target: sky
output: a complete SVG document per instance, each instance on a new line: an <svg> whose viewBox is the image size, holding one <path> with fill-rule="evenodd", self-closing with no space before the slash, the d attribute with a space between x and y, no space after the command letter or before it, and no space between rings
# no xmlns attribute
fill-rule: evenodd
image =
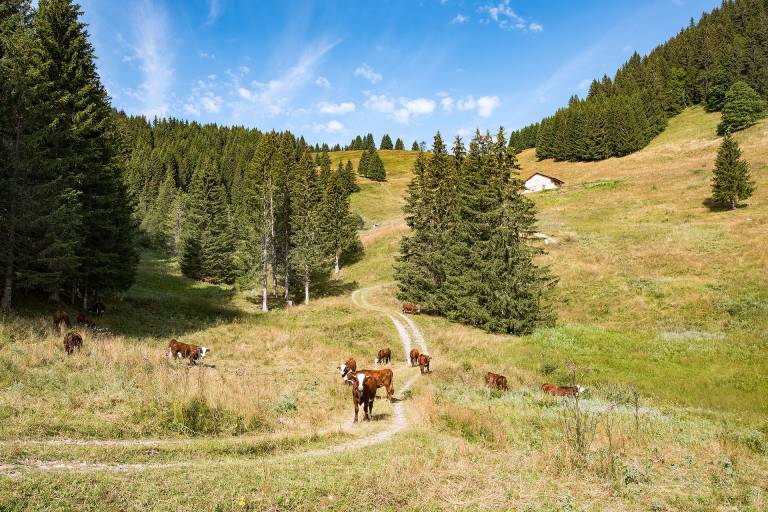
<svg viewBox="0 0 768 512"><path fill-rule="evenodd" d="M500 125L511 131L536 121L565 105L572 94L586 95L592 78L611 75L636 51L643 55L676 34L693 19L719 5L720 0L491 0L487 1L451 0L277 0L80 0L96 52L99 72L116 108L149 117L176 117L198 122L292 131L311 142L347 144L356 134L373 133L378 143L384 133L403 138L409 148L413 140L429 141L438 129L449 140L458 134L466 138L477 129L496 131Z"/></svg>

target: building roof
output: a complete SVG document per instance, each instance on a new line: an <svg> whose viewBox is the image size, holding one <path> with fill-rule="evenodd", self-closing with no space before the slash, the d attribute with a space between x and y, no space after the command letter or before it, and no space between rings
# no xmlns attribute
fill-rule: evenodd
<svg viewBox="0 0 768 512"><path fill-rule="evenodd" d="M532 178L537 175L548 178L549 179L556 183L561 185L565 183L564 182L558 178L545 174L541 172L535 172L532 174L527 178L526 178L525 182L527 182Z"/></svg>

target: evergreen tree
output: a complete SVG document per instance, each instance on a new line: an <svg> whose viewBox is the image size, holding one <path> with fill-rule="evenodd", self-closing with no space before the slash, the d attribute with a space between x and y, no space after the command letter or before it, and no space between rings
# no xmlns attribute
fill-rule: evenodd
<svg viewBox="0 0 768 512"><path fill-rule="evenodd" d="M373 135L370 133L368 134L367 134L364 140L363 149L371 150L375 150L377 148L376 147Z"/></svg>
<svg viewBox="0 0 768 512"><path fill-rule="evenodd" d="M402 139L398 137L395 143L394 149L397 150L404 150L404 143Z"/></svg>
<svg viewBox="0 0 768 512"><path fill-rule="evenodd" d="M712 199L714 203L735 209L739 200L750 198L754 191L755 185L750 176L749 164L740 157L742 153L738 143L727 133L718 151L712 183Z"/></svg>
<svg viewBox="0 0 768 512"><path fill-rule="evenodd" d="M723 107L722 120L718 127L718 134L723 135L727 133L733 133L744 129L755 124L758 120L766 115L766 101L761 98L749 85L742 81L737 81L727 90Z"/></svg>
<svg viewBox="0 0 768 512"><path fill-rule="evenodd" d="M365 168L366 172L365 177L375 181L386 181L386 173L383 162L380 157L377 150L373 149L367 150L366 166Z"/></svg>
<svg viewBox="0 0 768 512"><path fill-rule="evenodd" d="M363 177L368 177L368 171L370 155L369 151L365 150L362 154L359 161L358 166L358 174Z"/></svg>
<svg viewBox="0 0 768 512"><path fill-rule="evenodd" d="M354 218L350 215L349 202L349 190L344 175L344 169L340 162L337 172L332 174L325 184L322 207L322 225L325 232L324 239L328 246L329 253L334 262L334 270L337 275L340 270L340 261L345 252L355 247L359 244Z"/></svg>
<svg viewBox="0 0 768 512"><path fill-rule="evenodd" d="M414 141L412 145L411 151L420 151L420 146L418 142L416 141Z"/></svg>
<svg viewBox="0 0 768 512"><path fill-rule="evenodd" d="M290 255L291 263L303 285L304 291L304 302L308 305L310 296L310 287L313 277L328 270L328 247L323 238L322 215L322 193L319 186L316 171L309 155L305 155L299 163L293 193L292 238L292 249Z"/></svg>
<svg viewBox="0 0 768 512"><path fill-rule="evenodd" d="M338 171L340 175L343 185L348 195L359 190L356 180L354 169L352 162L349 159L343 167L340 160L339 165Z"/></svg>
<svg viewBox="0 0 768 512"><path fill-rule="evenodd" d="M385 134L382 138L380 145L380 150L390 150L394 149L394 147L391 139L389 135Z"/></svg>

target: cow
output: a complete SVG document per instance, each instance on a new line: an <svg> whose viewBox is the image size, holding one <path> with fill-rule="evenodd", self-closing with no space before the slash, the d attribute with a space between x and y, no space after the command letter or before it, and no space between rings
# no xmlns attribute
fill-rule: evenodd
<svg viewBox="0 0 768 512"><path fill-rule="evenodd" d="M416 366L418 363L419 356L420 354L418 349L414 348L410 350L409 359L409 363L411 367Z"/></svg>
<svg viewBox="0 0 768 512"><path fill-rule="evenodd" d="M375 380L371 375L361 372L350 371L346 374L345 381L352 385L352 394L355 411L354 422L358 422L358 417L359 405L363 404L364 416L364 421L370 421L377 388L377 384Z"/></svg>
<svg viewBox="0 0 768 512"><path fill-rule="evenodd" d="M65 336L64 341L64 346L65 352L69 355L73 354L76 347L79 351L81 349L83 342L82 337L79 333L71 332Z"/></svg>
<svg viewBox="0 0 768 512"><path fill-rule="evenodd" d="M487 372L485 376L485 382L487 387L505 391L508 390L507 378L503 375L490 372Z"/></svg>
<svg viewBox="0 0 768 512"><path fill-rule="evenodd" d="M77 318L77 323L84 326L89 328L92 329L95 327L95 322L88 316L84 314L79 314Z"/></svg>
<svg viewBox="0 0 768 512"><path fill-rule="evenodd" d="M431 357L426 354L420 354L418 357L418 362L420 369L420 373L422 374L430 372L430 365Z"/></svg>
<svg viewBox="0 0 768 512"><path fill-rule="evenodd" d="M350 358L345 362L340 364L337 368L340 372L342 380L346 375L350 371L356 371L356 362L354 358Z"/></svg>
<svg viewBox="0 0 768 512"><path fill-rule="evenodd" d="M196 364L204 358L210 350L209 348L180 342L173 338L169 343L166 356L180 359L184 358L188 358L191 364Z"/></svg>
<svg viewBox="0 0 768 512"><path fill-rule="evenodd" d="M377 364L389 363L391 359L391 352L390 348L386 348L378 351L377 357L376 357L374 362Z"/></svg>
<svg viewBox="0 0 768 512"><path fill-rule="evenodd" d="M106 310L106 308L103 302L96 302L88 308L88 312L97 316L100 316L104 314Z"/></svg>
<svg viewBox="0 0 768 512"><path fill-rule="evenodd" d="M68 313L62 310L56 310L53 315L53 319L54 329L58 330L60 334L63 333L65 327L67 328L71 328L71 324Z"/></svg>
<svg viewBox="0 0 768 512"><path fill-rule="evenodd" d="M559 386L547 383L546 383L541 386L542 391L551 395L556 396L576 396L582 393L586 388L579 385L571 386Z"/></svg>
<svg viewBox="0 0 768 512"><path fill-rule="evenodd" d="M414 314L420 314L420 306L415 305L411 303L403 303L402 308L403 313Z"/></svg>
<svg viewBox="0 0 768 512"><path fill-rule="evenodd" d="M363 369L357 372L358 374L363 373L373 378L377 385L377 389L380 387L384 387L387 395L387 400L391 402L394 393L393 382L393 373L391 369L373 370Z"/></svg>

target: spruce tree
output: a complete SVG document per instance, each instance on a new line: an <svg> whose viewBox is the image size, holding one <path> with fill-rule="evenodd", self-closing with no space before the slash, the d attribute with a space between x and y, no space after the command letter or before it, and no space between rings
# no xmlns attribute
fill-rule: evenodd
<svg viewBox="0 0 768 512"><path fill-rule="evenodd" d="M368 171L370 155L369 151L365 150L362 154L359 161L358 166L358 174L362 177L368 177Z"/></svg>
<svg viewBox="0 0 768 512"><path fill-rule="evenodd" d="M420 146L418 142L416 141L414 141L411 148L411 151L420 151Z"/></svg>
<svg viewBox="0 0 768 512"><path fill-rule="evenodd" d="M754 191L755 185L750 176L749 164L741 158L742 152L738 144L731 135L727 133L718 151L712 183L712 199L714 203L735 209L739 201L749 198Z"/></svg>
<svg viewBox="0 0 768 512"><path fill-rule="evenodd" d="M351 160L347 160L347 164L342 167L341 160L339 163L339 172L341 176L342 181L348 194L359 191L359 187L356 180L355 174L354 167Z"/></svg>
<svg viewBox="0 0 768 512"><path fill-rule="evenodd" d="M340 163L337 172L331 174L325 185L323 197L322 212L322 225L324 232L324 241L327 245L330 255L333 260L335 273L338 274L340 270L340 260L346 252L359 244L354 218L350 215L348 186L345 182L344 169Z"/></svg>
<svg viewBox="0 0 768 512"><path fill-rule="evenodd" d="M386 181L386 173L383 162L380 157L377 150L371 149L366 152L368 155L366 159L366 173L365 177L375 181Z"/></svg>
<svg viewBox="0 0 768 512"><path fill-rule="evenodd" d="M396 150L404 150L404 143L402 139L398 137L395 143L394 148Z"/></svg>
<svg viewBox="0 0 768 512"><path fill-rule="evenodd" d="M382 150L390 150L394 149L394 147L391 139L389 135L385 134L382 138L379 149Z"/></svg>
<svg viewBox="0 0 768 512"><path fill-rule="evenodd" d="M761 98L749 85L742 81L736 81L728 90L725 96L722 115L722 120L718 127L718 134L723 135L727 133L733 133L744 129L755 124L758 120L766 115L766 101Z"/></svg>

